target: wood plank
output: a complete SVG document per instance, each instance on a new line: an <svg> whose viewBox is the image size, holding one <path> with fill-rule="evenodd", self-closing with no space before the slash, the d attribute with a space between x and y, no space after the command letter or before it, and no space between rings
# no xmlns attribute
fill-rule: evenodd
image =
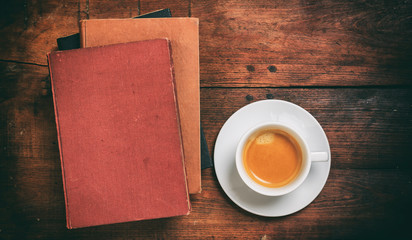
<svg viewBox="0 0 412 240"><path fill-rule="evenodd" d="M32 236L25 235L26 231L23 226L27 226L33 219L36 223L38 218L33 218L29 215L39 210L50 214L49 207L64 200L63 195L55 193L62 193L61 170L60 170L56 128L54 120L54 113L47 68L25 64L7 63L0 63L0 199L0 239L16 239L35 238L37 233ZM61 214L65 213L63 208Z"/></svg>
<svg viewBox="0 0 412 240"><path fill-rule="evenodd" d="M129 18L140 15L139 14L138 6L139 7L138 1L134 0L122 0L118 1L102 0L92 0L88 2L88 7L89 15L90 19L114 18Z"/></svg>
<svg viewBox="0 0 412 240"><path fill-rule="evenodd" d="M185 0L171 1L172 0L165 1L155 0L157 1L139 0L123 0L119 1L103 0L96 1L91 1L85 6L88 10L90 18L127 18L136 16L144 14L155 11L160 9L169 8L171 11L173 17L187 17L189 12L189 0Z"/></svg>
<svg viewBox="0 0 412 240"><path fill-rule="evenodd" d="M200 18L200 39L201 87L215 86L233 87L241 86L330 86L411 84L410 77L412 71L408 64L412 57L412 48L410 42L412 35L409 21L412 2L400 0L388 2L384 1L365 2L361 0L346 2L332 0L322 1L271 1L267 0L247 1L241 0L215 1L193 0L191 7L192 16Z"/></svg>
<svg viewBox="0 0 412 240"><path fill-rule="evenodd" d="M411 168L412 164L407 156L411 156L412 152L410 147L412 127L411 113L412 109L411 88L389 88L385 89L379 88L289 88L201 88L201 116L202 124L209 147L213 155L214 144L219 131L227 119L236 111L249 103L266 99L279 99L289 101L301 106L310 112L324 128L331 147L332 163L332 168Z"/></svg>
<svg viewBox="0 0 412 240"><path fill-rule="evenodd" d="M1 147L0 154L1 159L9 158L13 160L2 163L16 165L33 165L33 167L46 167L47 164L38 160L44 158L55 161L59 159L59 155L57 143L57 137L52 97L47 68L43 67L22 64L8 63L0 63L0 143Z"/></svg>
<svg viewBox="0 0 412 240"><path fill-rule="evenodd" d="M57 49L57 38L75 33L79 31L79 20L91 18L126 18L135 16L163 8L169 7L171 9L173 16L179 17L188 16L189 10L189 0L173 1L147 1L125 0L118 1L102 0L98 1L86 0L67 0L63 2L54 0L46 1L24 0L18 0L10 2L2 2L0 9L2 9L0 23L0 34L5 37L0 38L0 61L14 61L47 65L46 53Z"/></svg>
<svg viewBox="0 0 412 240"><path fill-rule="evenodd" d="M244 239L260 239L266 235L266 239L295 239L304 236L315 239L358 239L362 237L404 237L411 234L407 229L412 194L410 173L399 170L332 170L326 186L317 199L306 208L290 216L278 218L265 218L248 213L238 207L228 199L220 187L212 169L203 170L204 191L199 195L192 196L193 211L189 216L118 224L73 230L65 229L65 220L64 203L60 172L56 169L59 165L58 160L54 161L44 159L41 161L48 161L48 168L31 164L24 164L17 166L16 170L23 173L16 174L2 170L9 178L8 182L1 181L1 189L5 189L1 202L0 213L7 218L1 218L1 236L5 239L17 238L22 239L88 239L92 238L129 239L187 239L212 238L225 239L238 237Z"/></svg>
<svg viewBox="0 0 412 240"><path fill-rule="evenodd" d="M168 8L171 10L172 17L187 17L189 16L190 8L190 0L140 0L140 10L141 14L143 14L161 9Z"/></svg>
<svg viewBox="0 0 412 240"><path fill-rule="evenodd" d="M324 88L320 89L306 88L289 89L279 88L202 88L201 93L201 118L206 138L210 149L213 155L214 143L218 133L223 124L234 112L248 103L269 98L280 99L293 102L303 107L316 117L325 130L332 148L332 168L411 168L412 165L407 157L412 154L410 147L412 127L410 115L412 111L412 102L409 96L412 89L394 88L381 89L377 88ZM1 63L2 84L0 99L5 127L11 124L13 130L5 141L9 143L16 142L16 148L8 150L10 154L20 157L49 155L44 149L54 149L54 155L58 155L55 134L53 109L47 68L36 66L11 63Z"/></svg>
<svg viewBox="0 0 412 240"><path fill-rule="evenodd" d="M51 51L57 49L57 38L78 32L79 27L78 22L83 15L83 9L79 9L82 6L78 0L68 0L63 2L55 0L51 1L18 0L14 1L2 1L0 9L4 9L7 14L2 14L0 22L0 33L2 37L0 40L0 60L9 60L46 65L47 61L46 54Z"/></svg>
<svg viewBox="0 0 412 240"><path fill-rule="evenodd" d="M332 0L316 1L248 1L240 0L218 1L185 0L173 1L123 0L115 4L108 1L77 0L55 1L15 0L0 3L0 85L0 239L215 239L300 239L358 239L369 238L390 239L411 239L412 235L409 230L412 195L410 134L412 107L409 64L412 58L410 17L411 1L381 1L367 2L358 0L346 2ZM78 32L78 19L104 17L130 17L139 1L141 14L166 7L171 8L173 16L187 16L200 17L201 45L201 112L204 129L211 151L219 130L228 117L239 108L251 102L264 99L283 99L299 104L313 114L324 127L332 148L332 169L325 188L314 202L298 213L283 218L266 218L249 214L232 203L221 189L212 169L202 171L203 193L192 197L193 211L189 216L110 225L69 231L65 227L64 199L52 101L45 53L57 48L56 38ZM308 88L228 88L232 87L255 86L312 86ZM361 86L365 85L392 85L387 87L311 88L315 86ZM35 64L21 64L16 62L26 62Z"/></svg>
<svg viewBox="0 0 412 240"><path fill-rule="evenodd" d="M220 129L224 123L235 111L251 102L271 98L290 101L303 107L316 117L325 130L332 148L332 168L411 168L412 164L406 156L412 155L410 146L412 128L411 119L412 101L410 97L411 89L395 88L382 89L378 88L324 88L320 89L306 88L287 89L281 88L202 88L201 93L201 117L202 123L209 148L213 155L214 142ZM5 141L11 143L16 141L16 148L8 150L10 154L20 157L39 155L40 156L48 155L44 149L54 149L53 155L58 155L55 134L53 109L47 68L43 67L11 63L1 63L2 84L0 99L3 117L6 121L3 126L13 125L13 131Z"/></svg>

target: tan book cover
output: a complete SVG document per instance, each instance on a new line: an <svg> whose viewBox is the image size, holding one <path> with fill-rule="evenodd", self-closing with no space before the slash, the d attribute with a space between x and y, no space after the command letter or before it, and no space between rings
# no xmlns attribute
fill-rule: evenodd
<svg viewBox="0 0 412 240"><path fill-rule="evenodd" d="M177 97L182 130L184 154L189 192L192 194L201 192L201 172L200 149L200 99L199 76L199 22L197 18L150 18L146 19L98 19L82 20L80 26L80 35L81 47L90 47L144 40L160 38L168 38L171 42L172 48L172 54L177 92Z"/></svg>

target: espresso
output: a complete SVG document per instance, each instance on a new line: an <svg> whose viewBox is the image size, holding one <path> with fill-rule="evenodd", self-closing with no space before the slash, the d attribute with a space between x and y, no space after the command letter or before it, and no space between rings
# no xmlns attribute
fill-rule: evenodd
<svg viewBox="0 0 412 240"><path fill-rule="evenodd" d="M293 181L299 173L302 163L302 152L299 145L295 139L286 132L276 129L264 129L250 136L243 150L243 164L248 175L257 183L266 187L274 188L278 188L286 185Z"/></svg>

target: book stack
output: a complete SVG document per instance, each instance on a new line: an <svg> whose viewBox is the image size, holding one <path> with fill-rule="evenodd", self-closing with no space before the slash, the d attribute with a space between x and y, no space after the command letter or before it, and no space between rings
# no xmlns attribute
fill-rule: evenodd
<svg viewBox="0 0 412 240"><path fill-rule="evenodd" d="M80 22L80 33L58 40L59 49L73 49L48 54L63 179L66 208L67 228L76 228L115 223L176 216L189 214L191 210L189 194L201 193L201 149L199 75L199 47L198 18L169 18L170 11L167 9L141 16L137 19L102 19L84 20Z"/></svg>

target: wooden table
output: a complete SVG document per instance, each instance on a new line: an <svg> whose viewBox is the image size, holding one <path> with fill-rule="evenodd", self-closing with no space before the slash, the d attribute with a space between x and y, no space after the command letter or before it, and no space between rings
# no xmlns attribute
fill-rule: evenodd
<svg viewBox="0 0 412 240"><path fill-rule="evenodd" d="M187 0L145 1L75 0L19 1L2 1L0 10L0 239L232 239L331 239L390 238L411 237L412 168L412 102L411 98L412 62L412 4L411 0L393 1L335 1L331 0L311 1L225 0L215 1ZM324 128L330 143L332 155L332 168L326 186L317 198L306 208L287 217L267 218L253 215L241 209L228 198L220 187L213 169L202 170L203 193L191 197L193 210L189 216L127 223L73 230L66 230L63 191L52 100L47 66L46 53L57 49L56 38L78 32L78 20L90 18L124 18L142 14L168 6L175 17L198 17L200 21L201 119L207 141L212 154L217 134L224 123L236 110L249 103L265 99L282 99L298 104L315 116Z"/></svg>

